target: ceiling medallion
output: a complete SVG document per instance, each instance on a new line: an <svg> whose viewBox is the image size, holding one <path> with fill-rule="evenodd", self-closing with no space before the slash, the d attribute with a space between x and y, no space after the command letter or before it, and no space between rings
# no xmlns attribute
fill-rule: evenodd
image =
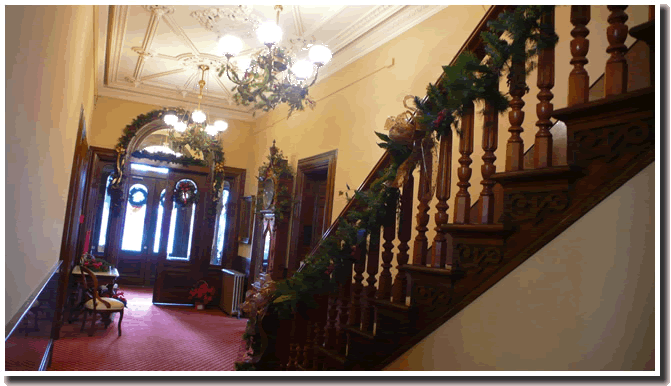
<svg viewBox="0 0 671 386"><path fill-rule="evenodd" d="M244 35L251 35L261 22L258 16L252 14L253 8L251 5L240 5L236 6L210 7L203 11L193 11L190 15L198 20L201 25L209 31L218 32L228 32L237 31ZM220 31L217 27L222 27Z"/></svg>
<svg viewBox="0 0 671 386"><path fill-rule="evenodd" d="M230 59L242 52L243 42L237 37L229 34L219 38L219 52L226 57L227 61L219 69L218 73L220 77L224 74L232 82L237 85L232 88L234 101L239 105L250 106L255 110L270 111L280 104L286 102L289 106L289 117L294 110L304 110L305 105L312 108L316 104L308 95L308 90L317 80L320 68L329 62L332 56L331 52L326 46L313 44L307 40L289 41L294 45L298 45L310 49L306 56L310 59L297 60L298 56L293 53L291 48L287 48L279 45L283 32L279 25L280 12L284 9L280 4L274 7L277 12L276 21L269 20L263 23L257 28L256 33L259 40L265 47L257 54L253 55L247 64L242 59L232 63Z"/></svg>
<svg viewBox="0 0 671 386"><path fill-rule="evenodd" d="M178 63L181 66L185 68L199 68L202 64L213 68L221 66L224 63L221 61L216 59L208 58L188 53L177 57Z"/></svg>

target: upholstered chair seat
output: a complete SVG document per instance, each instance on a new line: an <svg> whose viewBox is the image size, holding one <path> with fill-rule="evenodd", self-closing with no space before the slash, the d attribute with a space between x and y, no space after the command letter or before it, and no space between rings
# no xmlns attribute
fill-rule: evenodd
<svg viewBox="0 0 671 386"><path fill-rule="evenodd" d="M102 297L101 299L109 303L110 305L108 308L105 303L99 300L96 303L95 308L98 310L119 310L124 308L124 303L114 298ZM85 303L85 307L90 310L94 310L94 299L91 299Z"/></svg>

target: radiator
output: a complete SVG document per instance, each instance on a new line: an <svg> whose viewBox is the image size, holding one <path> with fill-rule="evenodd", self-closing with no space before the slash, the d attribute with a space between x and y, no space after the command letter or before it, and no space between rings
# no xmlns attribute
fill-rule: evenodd
<svg viewBox="0 0 671 386"><path fill-rule="evenodd" d="M222 283L222 293L220 303L220 308L229 315L240 315L240 306L243 300L244 294L244 286L245 274L235 271L226 269L222 269L223 278Z"/></svg>

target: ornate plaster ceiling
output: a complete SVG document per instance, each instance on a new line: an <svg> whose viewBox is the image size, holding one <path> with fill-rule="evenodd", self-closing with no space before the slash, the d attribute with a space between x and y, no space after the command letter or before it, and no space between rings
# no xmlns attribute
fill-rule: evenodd
<svg viewBox="0 0 671 386"><path fill-rule="evenodd" d="M158 105L191 108L195 106L201 72L197 66L207 64L210 68L205 77L206 87L202 104L206 111L221 118L253 120L249 107L235 105L231 96L232 83L225 76L219 77L216 70L226 59L217 52L218 37L231 32L243 39L244 45L240 58L256 53L263 47L255 38L254 29L258 23L270 19L275 20L276 12L273 5L231 5L209 6L187 5L164 6L119 5L99 7L99 28L100 50L98 68L98 95ZM439 5L416 6L396 5L293 5L284 7L279 22L284 34L281 45L292 49L301 58L307 54L300 49L302 41L314 38L317 44L325 44L332 50L334 59L320 70L320 81L444 8Z"/></svg>

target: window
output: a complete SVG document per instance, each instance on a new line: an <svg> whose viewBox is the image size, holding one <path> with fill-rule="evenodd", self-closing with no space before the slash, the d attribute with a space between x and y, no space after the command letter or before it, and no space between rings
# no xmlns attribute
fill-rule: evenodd
<svg viewBox="0 0 671 386"><path fill-rule="evenodd" d="M168 249L168 254L167 259L172 260L183 260L188 261L190 258L190 254L192 242L194 221L196 210L196 204L195 202L190 205L178 205L173 199L171 216L169 228ZM190 182L195 188L194 194L197 190L197 185L191 180L184 179L177 182L176 186L183 182Z"/></svg>
<svg viewBox="0 0 671 386"><path fill-rule="evenodd" d="M128 198L128 203L126 206L124 229L122 239L122 250L127 251L140 252L142 248L145 220L148 192L146 187L142 184L136 184L130 187Z"/></svg>
<svg viewBox="0 0 671 386"><path fill-rule="evenodd" d="M230 193L229 194L230 185L225 181L224 189L222 193L220 201L218 205L218 215L215 227L215 235L213 249L212 247L213 252L210 263L212 265L222 265L225 242L227 218L227 206Z"/></svg>
<svg viewBox="0 0 671 386"><path fill-rule="evenodd" d="M100 220L100 224L98 236L97 248L96 252L103 253L105 248L107 229L108 229L110 209L111 199L108 189L111 182L113 178L112 178L111 172L107 174L107 180L105 186L105 193L102 211Z"/></svg>
<svg viewBox="0 0 671 386"><path fill-rule="evenodd" d="M154 244L153 251L155 254L159 252L160 240L162 227L163 213L164 213L165 197L166 190L164 188L160 195L160 202L158 206L157 214L156 219L156 228L154 240Z"/></svg>

